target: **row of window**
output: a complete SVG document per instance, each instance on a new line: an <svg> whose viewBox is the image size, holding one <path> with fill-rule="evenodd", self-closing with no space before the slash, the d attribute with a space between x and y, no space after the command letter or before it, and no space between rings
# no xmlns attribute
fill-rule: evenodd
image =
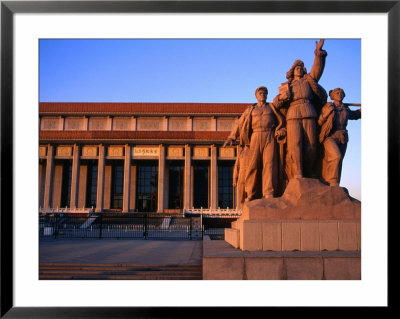
<svg viewBox="0 0 400 319"><path fill-rule="evenodd" d="M137 164L136 175L136 209L141 212L155 212L157 209L158 185L158 165L157 161L144 161ZM180 161L171 161L168 166L169 167L168 190L168 209L183 209L184 185L184 164ZM202 207L206 208L210 206L209 199L209 165L200 162L193 166L193 207L198 208ZM232 176L233 162L229 161L224 161L218 168L218 207L223 208L233 208L233 197ZM122 209L123 201L124 162L117 160L111 162L111 176L110 209ZM86 184L86 190L85 207L96 207L97 195L97 181L98 171L97 160L87 160L80 163L87 166ZM61 196L60 207L64 207L69 206L70 200L72 160L61 160L54 163L57 165L62 165L61 190Z"/></svg>

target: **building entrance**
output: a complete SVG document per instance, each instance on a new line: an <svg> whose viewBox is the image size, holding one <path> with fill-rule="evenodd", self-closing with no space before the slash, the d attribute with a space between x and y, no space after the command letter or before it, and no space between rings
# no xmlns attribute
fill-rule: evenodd
<svg viewBox="0 0 400 319"><path fill-rule="evenodd" d="M111 190L111 204L110 208L113 209L122 209L123 203L123 190L124 174L124 170L123 161L115 161L115 162L112 166Z"/></svg>
<svg viewBox="0 0 400 319"><path fill-rule="evenodd" d="M140 212L157 212L158 182L158 161L144 161L137 164L137 174L136 197L136 209Z"/></svg>
<svg viewBox="0 0 400 319"><path fill-rule="evenodd" d="M86 168L86 179L85 196L84 198L85 202L84 206L87 207L96 207L97 201L97 189L98 167L98 161L96 160L85 160L81 161L81 167Z"/></svg>
<svg viewBox="0 0 400 319"><path fill-rule="evenodd" d="M194 163L193 170L193 207L196 208L209 208L209 162L204 163L200 162Z"/></svg>
<svg viewBox="0 0 400 319"><path fill-rule="evenodd" d="M183 178L184 174L184 165L183 161L171 161L169 165L169 176L168 209L183 209L183 188L184 182Z"/></svg>
<svg viewBox="0 0 400 319"><path fill-rule="evenodd" d="M234 207L234 203L233 199L234 197L233 184L233 171L234 161L219 161L218 166L218 207L225 209Z"/></svg>

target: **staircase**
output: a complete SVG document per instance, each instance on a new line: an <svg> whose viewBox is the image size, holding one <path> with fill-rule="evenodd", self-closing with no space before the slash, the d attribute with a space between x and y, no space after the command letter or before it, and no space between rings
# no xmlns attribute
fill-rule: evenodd
<svg viewBox="0 0 400 319"><path fill-rule="evenodd" d="M171 218L169 217L165 217L167 218L164 218L161 227L160 225L160 229L167 230L168 230L169 227L171 222Z"/></svg>
<svg viewBox="0 0 400 319"><path fill-rule="evenodd" d="M89 217L80 227L80 229L86 229L97 219L97 215L96 217Z"/></svg>
<svg viewBox="0 0 400 319"><path fill-rule="evenodd" d="M42 280L202 280L202 264L191 265L148 265L126 264L76 264L54 263L39 263L39 279Z"/></svg>

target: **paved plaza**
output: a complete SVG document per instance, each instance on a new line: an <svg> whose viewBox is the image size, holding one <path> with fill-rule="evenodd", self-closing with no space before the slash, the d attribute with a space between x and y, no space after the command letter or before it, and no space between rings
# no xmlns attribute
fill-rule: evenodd
<svg viewBox="0 0 400 319"><path fill-rule="evenodd" d="M39 263L87 263L110 264L141 264L154 265L158 264L169 265L174 265L179 264L183 265L202 264L202 240L155 240L133 239L53 239L47 238L40 240L39 247Z"/></svg>

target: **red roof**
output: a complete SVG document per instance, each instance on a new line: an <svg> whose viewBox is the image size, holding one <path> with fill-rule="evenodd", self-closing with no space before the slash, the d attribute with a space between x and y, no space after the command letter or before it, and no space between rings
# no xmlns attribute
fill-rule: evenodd
<svg viewBox="0 0 400 319"><path fill-rule="evenodd" d="M173 114L217 114L236 115L241 114L250 103L165 103L80 103L58 102L39 102L39 114L102 114L106 115L121 114L129 114L133 115L138 114L158 114L162 115Z"/></svg>
<svg viewBox="0 0 400 319"><path fill-rule="evenodd" d="M73 142L86 141L84 142L94 141L98 142L100 140L117 142L122 141L128 142L135 141L152 141L156 142L171 141L183 142L196 141L207 141L210 143L219 141L220 142L226 140L230 132L222 131L39 131L39 139L42 143L47 141L56 142L54 141L64 142L75 141Z"/></svg>

